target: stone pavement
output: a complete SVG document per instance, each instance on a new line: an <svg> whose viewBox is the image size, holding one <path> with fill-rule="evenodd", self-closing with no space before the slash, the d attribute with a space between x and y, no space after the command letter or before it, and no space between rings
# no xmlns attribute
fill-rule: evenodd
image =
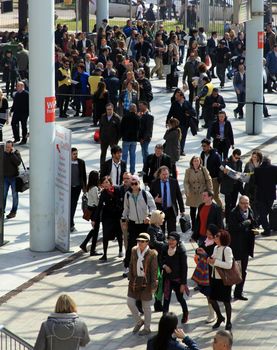
<svg viewBox="0 0 277 350"><path fill-rule="evenodd" d="M38 282L28 285L28 281L79 250L78 246L89 230L89 224L81 219L81 212L79 207L76 217L76 226L78 231L71 235L71 252L64 254L57 251L46 253L30 252L28 243L29 221L29 192L20 195L20 204L17 218L5 222L5 238L10 243L0 248L1 281L0 286L0 323L32 344L34 343L40 324L54 308L55 301L60 293L70 293L77 302L79 315L87 322L92 341L87 348L97 350L104 347L108 349L145 349L146 340L132 334L132 320L126 305L127 280L122 278L122 261L117 257L117 243L112 241L109 251L109 261L105 264L99 264L97 258L77 253L74 261L48 275L39 275ZM237 301L233 303L233 330L236 349L249 349L260 346L266 349L277 349L276 263L276 235L267 238L257 237L255 258L250 261L246 285L246 294L249 298L248 302ZM263 144L263 152L271 156L275 165L277 161L277 153L276 132L277 128L276 107L270 107L271 118L264 120L264 132L259 136L249 136L244 133L244 120L234 120L232 113L235 105L227 104L227 110L234 129L236 147L240 147L244 155ZM191 292L188 302L190 314L188 324L184 326L184 330L199 343L201 349L208 349L214 332L204 322L207 313L206 300L202 295L193 291L193 283L189 281ZM92 141L92 130L89 126L90 121L79 118L70 118L66 121L57 121L73 130L73 143L79 150L80 157L86 160L87 172L99 167L99 145ZM154 99L152 103L152 111L155 117L154 137L150 149L152 150L155 144L162 141L166 115L169 108L169 94L165 93L164 86L165 82L153 79ZM200 153L200 140L205 137L205 130L201 130L196 137L188 136L186 147L187 156L182 158L178 164L180 185L182 185L185 170L192 155ZM191 276L194 268L193 256L194 252L187 235L183 237L189 255L189 276ZM227 101L235 101L234 91L229 81L222 93ZM29 145L19 147L27 164L28 162ZM173 296L171 310L181 316L181 310ZM154 313L152 330L156 331L160 314ZM137 171L141 170L141 161L140 146L137 150ZM6 126L3 137L7 139L11 137L10 127ZM276 103L275 95L266 95L266 101ZM25 288L21 293L21 285L26 282ZM10 200L6 208L10 208Z"/></svg>

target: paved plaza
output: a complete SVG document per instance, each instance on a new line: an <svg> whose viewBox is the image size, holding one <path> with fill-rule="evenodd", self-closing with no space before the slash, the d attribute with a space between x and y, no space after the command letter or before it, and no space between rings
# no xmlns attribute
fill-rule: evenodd
<svg viewBox="0 0 277 350"><path fill-rule="evenodd" d="M0 323L30 343L34 343L41 324L53 310L58 296L62 293L69 293L77 303L79 316L87 323L92 342L86 348L92 350L105 349L109 350L130 349L139 350L146 349L147 338L132 335L133 322L126 304L127 286L128 280L122 278L122 258L117 258L117 242L111 242L108 252L108 263L100 264L97 258L80 252L79 245L89 230L91 225L82 219L82 214L79 205L76 215L76 225L77 231L71 234L71 251L64 254L58 251L46 253L30 252L29 247L29 192L21 193L18 214L14 219L5 222L5 238L9 243L0 248L1 281L0 286ZM245 290L248 301L237 301L232 303L233 313L232 317L234 341L234 349L249 349L260 348L264 350L277 349L277 261L276 256L277 234L267 237L256 237L255 258L250 260ZM272 116L264 121L264 129L262 135L250 136L245 133L245 120L234 120L233 114L234 104L227 104L227 111L234 130L235 138L235 147L241 148L243 154L248 158L247 154L253 149L261 147L264 153L271 156L273 163L277 165L277 107L269 107L269 111ZM211 341L215 332L211 330L211 325L206 325L205 320L208 311L206 301L203 295L193 290L194 285L189 278L191 294L187 299L189 310L189 322L184 327L185 332L199 344L200 349L211 349ZM79 149L79 157L86 161L87 171L99 168L100 146L92 141L93 130L89 118L70 118L57 123L72 129L72 145ZM165 93L165 82L152 79L154 98L151 104L155 119L153 140L150 148L152 152L156 143L161 143L165 130L165 122L170 103L170 94ZM199 134L194 137L189 133L186 145L186 157L182 157L178 164L180 186L183 188L184 172L192 155L201 153L200 142L206 135L206 129L200 129ZM185 243L188 256L189 270L188 277L192 275L195 264L193 260L194 250L189 241L190 234L183 235L182 239ZM235 100L235 94L230 80L222 92L226 102ZM25 146L18 146L24 160L28 164L29 143ZM174 296L170 307L181 319L181 309ZM161 313L153 313L152 332L156 331ZM142 170L140 146L137 146L137 171ZM5 126L4 131L4 139L12 137L10 126ZM277 102L276 95L266 95L266 102ZM66 259L66 263L56 265ZM11 204L8 200L7 211Z"/></svg>

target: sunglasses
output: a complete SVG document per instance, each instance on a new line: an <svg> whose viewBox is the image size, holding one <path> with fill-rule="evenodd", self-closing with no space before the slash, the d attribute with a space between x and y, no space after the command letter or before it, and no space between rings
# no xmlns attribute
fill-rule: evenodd
<svg viewBox="0 0 277 350"><path fill-rule="evenodd" d="M138 184L138 182L133 182L132 181L131 186L137 186Z"/></svg>

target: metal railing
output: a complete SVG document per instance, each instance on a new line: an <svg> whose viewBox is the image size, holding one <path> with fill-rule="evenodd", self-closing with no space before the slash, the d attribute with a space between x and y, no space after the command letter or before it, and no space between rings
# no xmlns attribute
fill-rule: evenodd
<svg viewBox="0 0 277 350"><path fill-rule="evenodd" d="M2 325L0 325L0 350L32 350L34 346L32 346L22 339L13 333L11 332Z"/></svg>

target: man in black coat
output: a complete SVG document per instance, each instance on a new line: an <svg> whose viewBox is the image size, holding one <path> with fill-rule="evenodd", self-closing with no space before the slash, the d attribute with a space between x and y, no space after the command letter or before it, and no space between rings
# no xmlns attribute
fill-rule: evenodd
<svg viewBox="0 0 277 350"><path fill-rule="evenodd" d="M86 33L83 32L82 34L81 32L79 37L80 39L77 43L77 49L81 57L85 57L85 55L89 49L90 49L92 45L91 40L87 39L86 37Z"/></svg>
<svg viewBox="0 0 277 350"><path fill-rule="evenodd" d="M74 217L78 201L81 191L82 190L85 194L86 192L87 178L86 172L86 168L84 160L78 158L78 152L77 148L73 147L71 150L71 202L70 225L70 229L72 233L75 229L74 224Z"/></svg>
<svg viewBox="0 0 277 350"><path fill-rule="evenodd" d="M249 204L249 198L244 195L240 197L238 205L231 211L229 218L229 222L228 229L231 236L231 242L230 246L232 249L235 260L241 262L242 277L243 281L239 284L236 285L234 292L234 298L241 300L249 300L243 296L243 289L247 273L246 272L247 269L249 256L253 257L254 253L255 235L253 229L257 228L258 225L254 217L254 213Z"/></svg>
<svg viewBox="0 0 277 350"><path fill-rule="evenodd" d="M179 185L178 180L169 177L169 168L165 166L161 166L157 172L157 178L152 183L150 187L150 192L154 199L158 209L163 211L165 214L165 218L164 222L162 226L163 231L165 232L165 223L167 223L167 229L169 235L171 231L176 231L176 219L180 208L180 214L184 216L185 209L183 199Z"/></svg>
<svg viewBox="0 0 277 350"><path fill-rule="evenodd" d="M13 104L11 108L11 112L13 115L11 124L14 138L14 142L20 141L19 127L19 123L21 123L22 131L22 138L20 144L26 144L27 140L27 122L29 115L29 95L28 91L26 91L24 86L24 82L19 81L17 84L17 91L14 97Z"/></svg>
<svg viewBox="0 0 277 350"><path fill-rule="evenodd" d="M227 166L236 172L242 172L241 150L239 149L235 149L232 154L227 161L223 162L223 166L222 171L220 174L220 179L221 185L220 192L225 195L225 212L226 224L228 224L230 212L236 206L238 195L239 193L243 194L243 185L241 181L232 177L232 172L225 167Z"/></svg>
<svg viewBox="0 0 277 350"><path fill-rule="evenodd" d="M145 185L151 186L151 184L154 179L154 175L158 169L162 166L165 166L169 168L170 174L172 173L171 164L171 158L163 152L163 145L158 143L155 147L155 151L154 153L149 155L144 163L142 172L143 174L143 181Z"/></svg>
<svg viewBox="0 0 277 350"><path fill-rule="evenodd" d="M151 102L153 98L152 87L150 81L150 80L145 77L145 72L143 68L140 68L138 71L138 78L137 80L139 84L139 97L141 101L144 101L148 103L148 108L150 108L150 102Z"/></svg>
<svg viewBox="0 0 277 350"><path fill-rule="evenodd" d="M120 81L118 77L116 75L116 71L112 68L109 73L109 75L107 75L104 81L106 84L107 89L109 92L109 97L111 102L114 106L114 110L116 111L119 98L120 85Z"/></svg>
<svg viewBox="0 0 277 350"><path fill-rule="evenodd" d="M212 78L216 78L216 77L214 73L214 69L216 65L216 56L217 38L217 33L218 32L214 31L211 33L211 37L208 39L207 44L207 53L210 57L211 58L212 66L210 69L210 71L212 74Z"/></svg>
<svg viewBox="0 0 277 350"><path fill-rule="evenodd" d="M210 138L210 131L209 129L214 121L216 121L216 118L219 112L225 108L226 106L223 96L220 95L219 92L218 88L214 88L212 93L211 95L206 97L204 103L204 107L206 108L206 112L204 117L205 125L208 129L207 139L208 138Z"/></svg>
<svg viewBox="0 0 277 350"><path fill-rule="evenodd" d="M271 210L273 203L276 198L277 171L277 166L272 165L271 161L268 157L264 157L261 166L254 169L254 179L256 187L255 209L257 210L259 218L259 225L260 223L265 231L261 234L264 236L270 236L270 225L268 221L267 217Z"/></svg>
<svg viewBox="0 0 277 350"><path fill-rule="evenodd" d="M194 241L198 241L199 245L200 245L205 241L206 237L206 232L209 225L212 224L216 225L219 229L224 227L223 222L222 214L222 210L217 204L213 202L213 197L214 195L212 191L204 191L202 194L202 198L203 202L198 208L194 231L191 237Z"/></svg>
<svg viewBox="0 0 277 350"><path fill-rule="evenodd" d="M166 124L167 124L169 119L173 117L179 120L179 126L182 132L182 137L180 145L181 149L181 155L185 155L184 150L188 129L190 126L190 119L195 116L196 116L196 113L190 102L186 101L185 98L184 94L182 91L178 91L175 95L175 102L173 102L168 113L166 120Z"/></svg>
<svg viewBox="0 0 277 350"><path fill-rule="evenodd" d="M220 86L221 88L224 87L225 83L225 71L228 65L229 59L231 54L230 49L226 46L225 45L225 41L223 40L222 39L219 43L215 53L216 53L216 69L217 75L220 80Z"/></svg>
<svg viewBox="0 0 277 350"><path fill-rule="evenodd" d="M147 101L140 101L139 104L140 127L139 132L139 139L141 146L141 148L143 161L144 164L146 160L149 153L148 154L148 149L150 142L152 138L153 130L154 119L153 115L151 115L148 109L148 105Z"/></svg>
<svg viewBox="0 0 277 350"><path fill-rule="evenodd" d="M120 146L116 145L111 147L111 154L112 158L106 161L105 162L101 170L101 179L105 176L110 176L112 179L113 185L121 186L123 179L123 175L126 171L126 162L122 160L121 159L122 154L122 150Z"/></svg>
<svg viewBox="0 0 277 350"><path fill-rule="evenodd" d="M222 208L222 202L219 196L219 186L220 188L219 179L221 160L220 155L218 154L216 150L211 147L211 141L208 139L203 139L201 142L202 150L203 150L200 155L200 156L202 160L203 164L208 170L212 179L214 198L215 202Z"/></svg>

